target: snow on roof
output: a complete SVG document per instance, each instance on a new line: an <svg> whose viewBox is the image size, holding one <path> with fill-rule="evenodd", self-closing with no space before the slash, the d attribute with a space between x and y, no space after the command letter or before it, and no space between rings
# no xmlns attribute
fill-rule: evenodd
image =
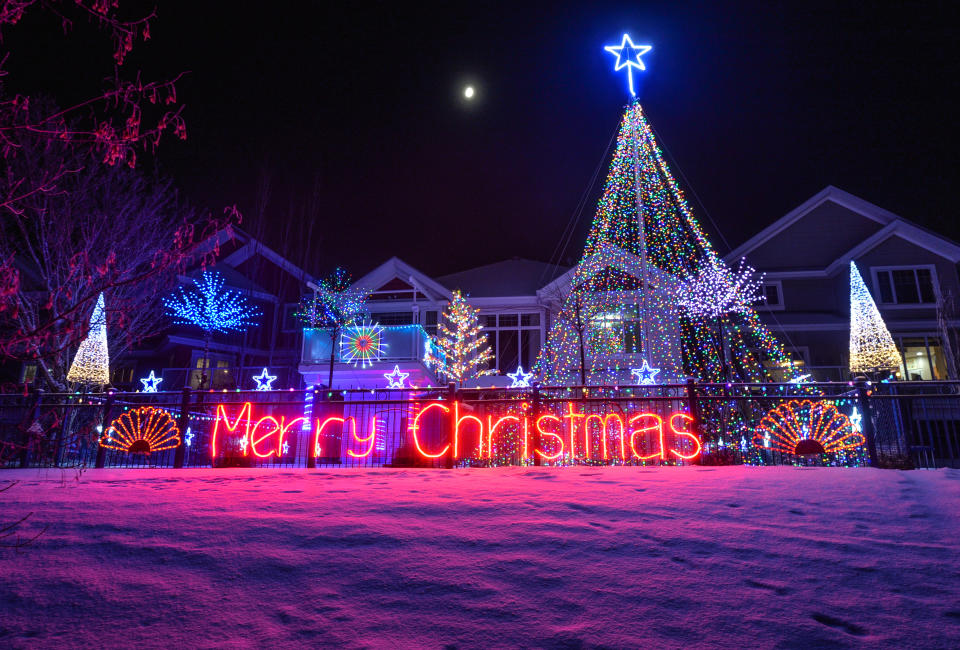
<svg viewBox="0 0 960 650"><path fill-rule="evenodd" d="M435 278L439 283L451 289L459 289L475 297L535 295L538 290L566 271L567 267L520 258L498 262Z"/></svg>

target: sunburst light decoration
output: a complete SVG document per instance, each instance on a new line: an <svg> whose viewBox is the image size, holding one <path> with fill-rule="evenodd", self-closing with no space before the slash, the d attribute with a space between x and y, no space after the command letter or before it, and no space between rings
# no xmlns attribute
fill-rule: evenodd
<svg viewBox="0 0 960 650"><path fill-rule="evenodd" d="M340 344L341 359L346 363L360 364L362 368L371 365L375 361L379 361L386 348L382 335L384 328L376 324L351 325L344 328L341 335Z"/></svg>
<svg viewBox="0 0 960 650"><path fill-rule="evenodd" d="M855 431L850 419L832 404L807 400L790 400L770 410L759 422L753 436L753 444L759 448L797 455L831 453L855 449L863 445L865 438L860 432Z"/></svg>
<svg viewBox="0 0 960 650"><path fill-rule="evenodd" d="M100 444L106 448L133 453L142 453L147 454L175 447L180 443L179 430L174 420L167 411L149 406L143 406L125 413L114 420L105 432Z"/></svg>

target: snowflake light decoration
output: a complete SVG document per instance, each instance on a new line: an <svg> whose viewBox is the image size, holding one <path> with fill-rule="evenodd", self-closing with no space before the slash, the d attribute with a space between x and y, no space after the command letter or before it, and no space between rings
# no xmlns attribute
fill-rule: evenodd
<svg viewBox="0 0 960 650"><path fill-rule="evenodd" d="M340 343L340 354L343 361L355 365L359 363L362 368L372 365L374 361L379 361L387 346L383 341L382 333L385 329L378 324L347 325L341 334Z"/></svg>

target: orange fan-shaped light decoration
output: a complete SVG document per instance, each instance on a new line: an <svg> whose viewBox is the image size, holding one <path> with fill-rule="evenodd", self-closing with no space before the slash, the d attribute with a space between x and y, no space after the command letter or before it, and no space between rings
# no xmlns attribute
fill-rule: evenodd
<svg viewBox="0 0 960 650"><path fill-rule="evenodd" d="M864 436L855 430L848 417L837 409L833 404L808 400L789 400L770 410L759 422L753 437L753 443L756 447L797 455L829 453L855 449L865 442Z"/></svg>
<svg viewBox="0 0 960 650"><path fill-rule="evenodd" d="M167 411L150 406L144 406L125 413L114 420L104 434L100 444L107 448L133 453L143 453L147 454L175 447L180 443L179 431L174 420Z"/></svg>

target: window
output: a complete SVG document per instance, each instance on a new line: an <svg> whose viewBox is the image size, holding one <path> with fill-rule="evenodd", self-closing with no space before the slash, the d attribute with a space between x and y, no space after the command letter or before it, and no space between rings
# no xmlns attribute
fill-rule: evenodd
<svg viewBox="0 0 960 650"><path fill-rule="evenodd" d="M901 377L906 380L916 381L921 380L948 380L946 358L938 337L918 336L900 338L898 342L902 357Z"/></svg>
<svg viewBox="0 0 960 650"><path fill-rule="evenodd" d="M285 332L299 331L306 324L296 315L300 308L299 303L285 303L282 321L282 331Z"/></svg>
<svg viewBox="0 0 960 650"><path fill-rule="evenodd" d="M541 345L540 314L536 312L526 313L510 312L497 314L482 314L479 320L483 327L494 358L490 366L498 370L501 374L514 371L520 364L525 369L529 369L535 361Z"/></svg>
<svg viewBox="0 0 960 650"><path fill-rule="evenodd" d="M202 351L193 351L193 367L190 372L188 383L191 388L198 389L204 374L207 378L203 388L211 388L216 389L236 387L235 378L231 370L232 358L208 352L209 359L204 360Z"/></svg>
<svg viewBox="0 0 960 650"><path fill-rule="evenodd" d="M922 267L888 267L872 268L880 304L899 305L933 304L936 300L934 287L935 275L934 266Z"/></svg>

